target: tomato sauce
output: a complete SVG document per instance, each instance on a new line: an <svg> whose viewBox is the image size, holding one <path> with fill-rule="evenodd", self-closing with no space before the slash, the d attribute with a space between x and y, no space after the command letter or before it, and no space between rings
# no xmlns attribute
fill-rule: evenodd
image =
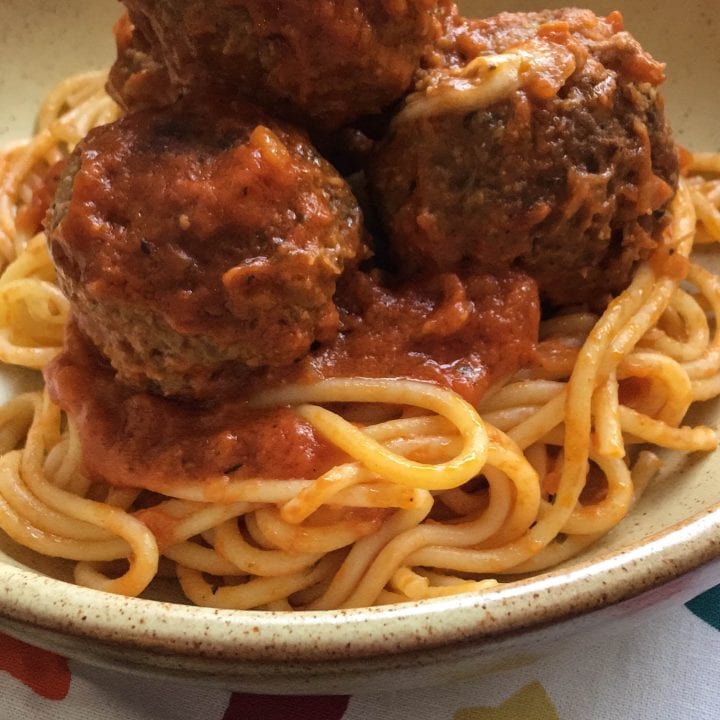
<svg viewBox="0 0 720 720"><path fill-rule="evenodd" d="M72 324L68 330L65 351L45 371L50 393L75 422L82 440L84 469L91 477L119 485L139 487L228 475L238 478L314 478L346 459L290 409L251 410L245 400L261 390L286 383L312 383L326 378L351 376L413 378L449 387L476 404L488 387L532 360L539 324L539 303L535 283L522 273L511 272L502 277L451 274L415 279L395 286L377 273L354 272L344 280L335 298L341 313L341 330L333 341L314 347L307 356L287 368L246 369L245 391L209 406L165 398L131 389L118 382L111 367Z"/></svg>

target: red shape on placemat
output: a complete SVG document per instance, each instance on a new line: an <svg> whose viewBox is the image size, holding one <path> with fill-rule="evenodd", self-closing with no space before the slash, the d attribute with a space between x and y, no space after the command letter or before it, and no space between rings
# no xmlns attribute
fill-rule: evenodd
<svg viewBox="0 0 720 720"><path fill-rule="evenodd" d="M351 696L279 696L233 693L223 720L341 720L347 709Z"/></svg>
<svg viewBox="0 0 720 720"><path fill-rule="evenodd" d="M33 647L6 635L0 633L0 671L5 671L20 681L37 694L49 700L61 700L65 698L70 690L71 674L66 660L50 652Z"/></svg>

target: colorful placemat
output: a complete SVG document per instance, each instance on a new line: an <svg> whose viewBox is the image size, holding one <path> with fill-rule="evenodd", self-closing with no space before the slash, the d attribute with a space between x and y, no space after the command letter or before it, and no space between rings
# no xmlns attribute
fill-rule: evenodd
<svg viewBox="0 0 720 720"><path fill-rule="evenodd" d="M0 720L27 718L35 720L531 720L720 720L720 590L719 586L684 606L675 607L639 623L629 634L570 638L560 651L528 667L438 688L346 696L273 696L236 693L131 676L73 662L0 634Z"/></svg>

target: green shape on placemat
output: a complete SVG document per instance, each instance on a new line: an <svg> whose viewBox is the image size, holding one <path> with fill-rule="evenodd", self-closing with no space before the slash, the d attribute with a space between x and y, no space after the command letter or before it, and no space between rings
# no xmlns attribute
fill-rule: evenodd
<svg viewBox="0 0 720 720"><path fill-rule="evenodd" d="M695 599L687 603L687 607L696 615L716 629L720 631L720 585Z"/></svg>
<svg viewBox="0 0 720 720"><path fill-rule="evenodd" d="M521 690L500 706L493 708L482 707L461 709L455 713L454 720L560 720L558 713L541 683L534 682Z"/></svg>

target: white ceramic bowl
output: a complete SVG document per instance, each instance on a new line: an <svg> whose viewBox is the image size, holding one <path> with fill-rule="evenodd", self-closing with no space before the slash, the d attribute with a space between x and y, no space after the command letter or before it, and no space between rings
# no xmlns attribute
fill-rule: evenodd
<svg viewBox="0 0 720 720"><path fill-rule="evenodd" d="M263 692L347 692L439 683L532 662L570 633L595 632L597 628L616 628L668 603L680 603L720 581L720 453L708 456L672 460L629 517L588 553L558 569L484 593L367 610L287 614L213 610L154 600L116 597L65 583L58 565L37 562L0 537L0 630L74 658L115 668ZM3 142L29 134L40 97L58 80L75 71L108 66L114 56L110 28L121 8L112 0L4 0L0 5L0 138ZM591 3L595 11L624 10L629 28L669 67L668 109L680 142L692 148L720 151L720 94L720 23L716 21L717 0L692 0L681 5L670 0L630 0L616 3ZM518 3L513 6L494 2L465 2L465 13L490 15L502 9L538 9L545 3ZM698 418L715 425L720 413L716 403L698 409ZM7 393L18 375L6 376Z"/></svg>

